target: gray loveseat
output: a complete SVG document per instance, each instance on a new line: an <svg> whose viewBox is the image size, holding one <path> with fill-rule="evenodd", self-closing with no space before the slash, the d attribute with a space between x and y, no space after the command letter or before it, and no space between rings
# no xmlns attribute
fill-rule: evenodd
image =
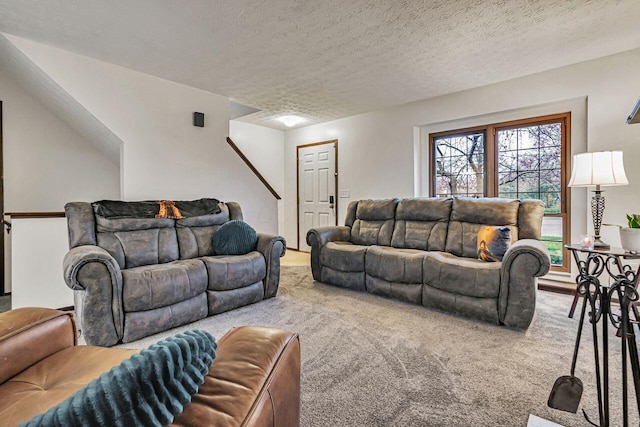
<svg viewBox="0 0 640 427"><path fill-rule="evenodd" d="M307 242L311 247L311 261L313 277L317 281L403 300L517 328L527 328L534 316L537 278L549 272L550 260L548 251L540 240L544 206L541 201L491 198L455 198L368 200L351 202L348 208L345 225L312 229L307 233ZM501 262L486 262L477 259L477 233L483 225L510 226L513 243Z"/></svg>
<svg viewBox="0 0 640 427"><path fill-rule="evenodd" d="M64 274L67 285L73 289L77 322L86 342L91 345L110 346L133 341L149 335L275 296L278 290L280 270L280 257L284 255L286 246L283 237L258 234L257 248L245 255L215 255L212 242L213 236L220 225L230 220L242 220L242 210L236 202L220 203L220 213L180 219L157 218L139 219L110 219L95 215L91 203L73 202L65 206L68 225L70 250L64 258Z"/></svg>

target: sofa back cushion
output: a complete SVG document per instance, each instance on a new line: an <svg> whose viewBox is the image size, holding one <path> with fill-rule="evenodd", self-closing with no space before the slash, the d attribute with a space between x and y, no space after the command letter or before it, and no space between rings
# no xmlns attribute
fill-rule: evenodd
<svg viewBox="0 0 640 427"><path fill-rule="evenodd" d="M541 200L521 200L518 217L518 239L532 239L541 240L541 231L545 205Z"/></svg>
<svg viewBox="0 0 640 427"><path fill-rule="evenodd" d="M213 243L213 236L219 227L230 220L230 216L229 207L224 203L220 203L221 213L176 220L176 231L179 248L179 255L180 259L187 259L205 256L215 255Z"/></svg>
<svg viewBox="0 0 640 427"><path fill-rule="evenodd" d="M444 251L446 242L448 223L452 207L452 198L425 198L423 199L402 199L397 205L394 230L392 237L391 246L399 248L417 249L433 251Z"/></svg>
<svg viewBox="0 0 640 427"><path fill-rule="evenodd" d="M95 215L96 244L109 252L123 269L147 265L166 263L180 259L187 259L215 254L212 242L213 236L218 227L229 220L229 208L226 204L220 202L221 213L179 219L157 218L146 218L142 219L132 218L110 219ZM239 211L239 206L235 207Z"/></svg>
<svg viewBox="0 0 640 427"><path fill-rule="evenodd" d="M458 256L473 258L477 258L477 238L479 230L485 225L508 226L511 230L512 241L519 240L518 227L518 220L520 201L518 200L495 198L475 198L457 197L453 199L452 208L446 239L445 251Z"/></svg>
<svg viewBox="0 0 640 427"><path fill-rule="evenodd" d="M146 265L171 262L178 259L179 252L174 219L160 218L153 218L139 219L133 218L109 219L96 215L96 229L97 245L103 248L113 256L121 268L129 268Z"/></svg>
<svg viewBox="0 0 640 427"><path fill-rule="evenodd" d="M388 199L386 200L362 200L358 202L353 223L351 230L351 242L360 245L377 245L390 246L393 232L395 213L398 202L398 199Z"/></svg>

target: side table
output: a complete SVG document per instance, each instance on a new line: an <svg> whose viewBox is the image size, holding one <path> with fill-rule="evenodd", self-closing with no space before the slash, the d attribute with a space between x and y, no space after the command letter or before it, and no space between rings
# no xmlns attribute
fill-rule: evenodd
<svg viewBox="0 0 640 427"><path fill-rule="evenodd" d="M577 288L570 312L568 317L573 317L577 302L581 296L585 298L583 305L582 318L586 315L584 308L590 304L589 322L592 326L598 405L599 424L592 422L583 409L584 417L593 425L604 427L610 426L609 399L608 336L608 327L610 323L617 331L617 336L621 336L623 426L628 426L627 357L631 366L637 406L640 415L640 365L634 329L640 320L640 314L635 304L640 298L637 288L640 277L640 266L635 271L630 265L623 263L627 260L640 259L640 255L626 252L621 248L601 249L583 248L579 245L567 245L566 248L571 252L579 270L576 280ZM620 312L615 314L610 304L615 297L619 301ZM598 347L598 323L601 323L602 335L602 352ZM601 284L600 278L605 271L613 284ZM633 311L636 321L631 320L630 311ZM602 357L602 371L600 367L600 357ZM581 259L580 255L586 255L586 259ZM579 340L576 344L576 350L579 344Z"/></svg>
<svg viewBox="0 0 640 427"><path fill-rule="evenodd" d="M584 248L578 244L574 244L565 246L572 254L575 262L579 269L581 264L580 254L586 254L588 259L592 255L599 258L607 263L612 262L616 267L618 274L624 274L625 271L632 271L631 266L623 264L623 260L640 260L640 254L632 254L621 248L600 249L594 248ZM573 318L576 307L581 295L576 291L569 313L569 318ZM637 288L640 281L640 263L635 272L633 283L634 288ZM640 321L640 313L636 305L632 305L636 319ZM614 277L608 270L610 277Z"/></svg>

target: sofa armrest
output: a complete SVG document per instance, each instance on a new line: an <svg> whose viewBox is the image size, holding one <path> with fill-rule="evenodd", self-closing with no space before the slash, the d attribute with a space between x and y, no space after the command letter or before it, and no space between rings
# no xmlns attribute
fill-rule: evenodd
<svg viewBox="0 0 640 427"><path fill-rule="evenodd" d="M328 243L334 241L350 241L351 228L346 226L330 226L326 227L321 227L310 229L307 234L306 238L307 244L313 248L316 247L321 248Z"/></svg>
<svg viewBox="0 0 640 427"><path fill-rule="evenodd" d="M258 233L258 238L256 250L264 256L266 264L266 275L263 282L264 286L264 298L270 298L276 296L279 284L280 274L280 258L286 253L286 242L284 238L280 236L275 236L266 234Z"/></svg>
<svg viewBox="0 0 640 427"><path fill-rule="evenodd" d="M321 281L321 269L320 254L322 249L327 243L335 241L350 241L351 232L351 228L347 226L330 226L326 227L321 227L310 229L307 234L306 239L307 244L311 247L311 267L314 280Z"/></svg>
<svg viewBox="0 0 640 427"><path fill-rule="evenodd" d="M541 241L532 239L523 239L516 242L508 249L503 258L501 269L501 282L499 300L499 319L505 325L518 328L527 328L532 321L535 310L536 288L537 278L547 274L551 265L550 255L547 249Z"/></svg>
<svg viewBox="0 0 640 427"><path fill-rule="evenodd" d="M36 363L65 348L77 345L75 323L71 313L45 308L20 308L0 314L0 385L6 381Z"/></svg>
<svg viewBox="0 0 640 427"><path fill-rule="evenodd" d="M110 346L115 344L123 337L122 272L116 260L105 250L97 246L85 245L73 248L65 256L63 263L64 278L68 286L75 291L75 306L77 322L86 342L91 345Z"/></svg>
<svg viewBox="0 0 640 427"><path fill-rule="evenodd" d="M300 427L300 343L297 333L268 328L246 326L233 329L223 336L218 343L217 355L203 383L192 400L176 418L171 426L215 426L240 425L248 427Z"/></svg>

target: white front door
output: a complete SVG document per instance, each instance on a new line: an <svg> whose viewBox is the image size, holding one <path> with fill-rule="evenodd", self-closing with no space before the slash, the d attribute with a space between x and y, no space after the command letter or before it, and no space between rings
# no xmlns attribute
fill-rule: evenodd
<svg viewBox="0 0 640 427"><path fill-rule="evenodd" d="M324 143L298 147L298 224L299 238L298 249L302 251L311 251L306 242L306 235L309 229L322 226L336 225L336 196L335 192L336 184L336 157L337 141L330 141Z"/></svg>

